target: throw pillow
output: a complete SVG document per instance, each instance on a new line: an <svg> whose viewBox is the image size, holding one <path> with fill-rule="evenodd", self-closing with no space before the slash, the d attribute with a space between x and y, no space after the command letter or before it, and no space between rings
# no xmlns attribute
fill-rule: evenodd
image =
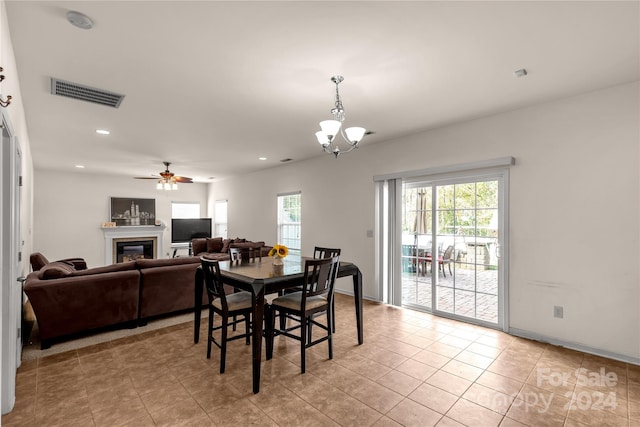
<svg viewBox="0 0 640 427"><path fill-rule="evenodd" d="M230 243L233 241L230 239L224 239L223 242L223 247L221 251L223 253L227 253L229 249Z"/></svg>
<svg viewBox="0 0 640 427"><path fill-rule="evenodd" d="M60 261L56 261L48 264L40 269L38 274L40 279L44 280L55 279L66 277L72 274L75 270L73 264L68 263Z"/></svg>
<svg viewBox="0 0 640 427"><path fill-rule="evenodd" d="M224 248L223 238L221 237L215 237L217 238L213 238L207 239L207 251L205 252L211 253L215 253L222 252L223 246Z"/></svg>

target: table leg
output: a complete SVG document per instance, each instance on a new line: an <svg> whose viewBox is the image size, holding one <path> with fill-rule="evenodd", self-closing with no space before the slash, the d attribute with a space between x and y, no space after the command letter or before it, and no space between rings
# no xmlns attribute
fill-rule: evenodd
<svg viewBox="0 0 640 427"><path fill-rule="evenodd" d="M260 388L261 364L262 334L263 329L264 307L264 287L257 288L259 289L254 288L253 297L253 326L252 359L253 381L253 393L255 394L259 392Z"/></svg>
<svg viewBox="0 0 640 427"><path fill-rule="evenodd" d="M198 267L195 274L195 285L194 308L194 343L199 343L199 336L201 315L202 301L202 297L204 282L203 272L201 267Z"/></svg>
<svg viewBox="0 0 640 427"><path fill-rule="evenodd" d="M274 313L272 308L270 305L266 305L264 311L264 321L265 341L266 359L268 360L272 359L273 351L274 333L273 329L274 323Z"/></svg>
<svg viewBox="0 0 640 427"><path fill-rule="evenodd" d="M356 316L358 343L359 345L363 344L363 312L362 304L363 306L362 283L362 275L359 269L357 269L357 273L353 275L353 282Z"/></svg>

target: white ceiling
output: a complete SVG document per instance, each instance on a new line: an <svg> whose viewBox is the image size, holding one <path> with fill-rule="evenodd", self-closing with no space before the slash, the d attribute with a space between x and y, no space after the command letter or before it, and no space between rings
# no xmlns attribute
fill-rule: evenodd
<svg viewBox="0 0 640 427"><path fill-rule="evenodd" d="M545 2L379 2L107 1L5 1L22 93L35 169L74 171L77 163L85 166L81 173L119 174L130 177L157 174L168 160L174 173L195 178L222 177L281 165L284 158L298 160L324 155L314 137L319 121L329 118L335 91L329 77L338 73L346 77L340 88L348 125L359 125L376 132L363 140L360 150L367 150L366 146L443 125L640 79L639 2ZM118 109L49 94L51 77L123 94L125 98ZM71 26L65 17L68 10L83 12L95 22L89 31ZM515 69L527 68L527 77L515 78ZM97 128L110 129L110 136L95 135Z"/></svg>

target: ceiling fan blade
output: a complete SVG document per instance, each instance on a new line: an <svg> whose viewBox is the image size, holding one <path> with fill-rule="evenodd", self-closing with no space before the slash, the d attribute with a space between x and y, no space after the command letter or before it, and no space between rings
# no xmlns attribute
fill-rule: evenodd
<svg viewBox="0 0 640 427"><path fill-rule="evenodd" d="M151 179L156 180L160 179L159 175L158 177L149 176L151 177L132 177L135 179Z"/></svg>
<svg viewBox="0 0 640 427"><path fill-rule="evenodd" d="M177 181L175 182L184 183L193 183L193 182L192 178L179 176L174 176L173 178Z"/></svg>

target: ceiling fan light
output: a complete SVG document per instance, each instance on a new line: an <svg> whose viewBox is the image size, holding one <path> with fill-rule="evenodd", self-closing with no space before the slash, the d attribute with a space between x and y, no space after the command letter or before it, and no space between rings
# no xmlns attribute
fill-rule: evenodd
<svg viewBox="0 0 640 427"><path fill-rule="evenodd" d="M326 120L319 123L322 130L329 140L331 143L334 138L338 133L342 124L339 120Z"/></svg>
<svg viewBox="0 0 640 427"><path fill-rule="evenodd" d="M366 131L366 129L361 127L351 127L346 129L345 130L345 131L347 138L349 142L355 145L356 144L362 140Z"/></svg>
<svg viewBox="0 0 640 427"><path fill-rule="evenodd" d="M163 188L163 184L161 179L159 182L158 180L157 187L155 187L159 190L162 190Z"/></svg>
<svg viewBox="0 0 640 427"><path fill-rule="evenodd" d="M178 186L176 182L173 182L171 185L171 190L177 190L178 188Z"/></svg>

